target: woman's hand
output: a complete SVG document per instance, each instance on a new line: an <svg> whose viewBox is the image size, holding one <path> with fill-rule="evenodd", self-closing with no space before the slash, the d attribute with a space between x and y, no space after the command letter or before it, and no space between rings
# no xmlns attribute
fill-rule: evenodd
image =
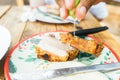
<svg viewBox="0 0 120 80"><path fill-rule="evenodd" d="M111 0L80 0L80 2L77 6L74 13L78 20L80 20L84 18L88 10L91 6L100 2L104 2L109 1ZM69 14L68 11L68 10L72 10L74 8L75 4L75 0L56 0L57 4L61 7L60 10L60 16L65 19L66 18L67 18Z"/></svg>

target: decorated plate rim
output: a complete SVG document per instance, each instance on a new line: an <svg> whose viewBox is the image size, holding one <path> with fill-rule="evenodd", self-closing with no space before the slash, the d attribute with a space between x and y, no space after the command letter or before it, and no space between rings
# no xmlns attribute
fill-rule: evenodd
<svg viewBox="0 0 120 80"><path fill-rule="evenodd" d="M70 31L57 30L59 31L54 31L42 32L29 36L28 37L24 39L19 42L14 46L13 47L8 54L5 60L4 69L4 73L5 77L7 80L11 80L11 78L9 73L9 69L8 65L9 67L9 62L10 58L14 51L20 44L28 39L29 39L35 36L40 35L47 33L54 32L68 32ZM104 42L104 46L106 46L113 54L114 55L118 62L120 62L120 58L118 57L116 52L109 46L105 43ZM97 38L93 36L90 36L86 35L89 37L97 41L99 41L99 39L97 39Z"/></svg>
<svg viewBox="0 0 120 80"><path fill-rule="evenodd" d="M57 24L66 24L71 22L63 21L65 20L58 22L60 21L55 21L55 18L53 21L47 20L45 18L45 20L38 17L40 15L36 16L38 15L35 15L36 20L39 21L52 24L54 23ZM35 9L35 13L37 11L38 14L43 14L41 13L36 10L40 8L39 7ZM48 17L52 19L54 19L52 17L48 16L46 17ZM45 17L47 16L43 15L41 16Z"/></svg>

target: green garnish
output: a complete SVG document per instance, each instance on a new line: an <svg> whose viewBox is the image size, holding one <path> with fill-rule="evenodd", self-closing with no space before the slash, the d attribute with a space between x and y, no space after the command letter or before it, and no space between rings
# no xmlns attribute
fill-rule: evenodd
<svg viewBox="0 0 120 80"><path fill-rule="evenodd" d="M80 1L81 0L75 0L75 5L73 9L68 11L69 15L73 17L74 18L76 18L75 12L75 8L76 8Z"/></svg>
<svg viewBox="0 0 120 80"><path fill-rule="evenodd" d="M80 1L81 0L75 0L75 8L76 8Z"/></svg>

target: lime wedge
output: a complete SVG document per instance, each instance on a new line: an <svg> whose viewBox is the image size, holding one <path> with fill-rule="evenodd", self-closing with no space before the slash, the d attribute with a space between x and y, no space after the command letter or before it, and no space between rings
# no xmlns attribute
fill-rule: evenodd
<svg viewBox="0 0 120 80"><path fill-rule="evenodd" d="M71 16L74 18L76 18L75 11L76 8L80 1L81 0L75 0L75 5L73 9L68 11L70 17Z"/></svg>

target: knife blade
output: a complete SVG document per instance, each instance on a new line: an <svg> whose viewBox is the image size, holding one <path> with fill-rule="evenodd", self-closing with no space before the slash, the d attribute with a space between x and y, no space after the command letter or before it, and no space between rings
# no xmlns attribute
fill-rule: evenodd
<svg viewBox="0 0 120 80"><path fill-rule="evenodd" d="M49 80L50 79L59 77L64 76L71 74L85 72L100 71L106 70L104 71L109 70L120 69L120 63L118 62L115 63L103 64L99 64L87 66L84 66L80 67L82 66L74 67L62 68L58 69L46 70L39 70L41 71L31 73L19 74L19 80L21 77L21 80L23 80L23 77L24 79L27 75L28 77L32 75L33 76L35 77L31 77L35 80L36 77L36 79L39 78L39 80Z"/></svg>
<svg viewBox="0 0 120 80"><path fill-rule="evenodd" d="M77 35L75 36L80 35L84 35L91 34L103 31L108 29L108 27L106 26L102 26L100 27L95 28L85 29L80 30L69 32L73 35Z"/></svg>

